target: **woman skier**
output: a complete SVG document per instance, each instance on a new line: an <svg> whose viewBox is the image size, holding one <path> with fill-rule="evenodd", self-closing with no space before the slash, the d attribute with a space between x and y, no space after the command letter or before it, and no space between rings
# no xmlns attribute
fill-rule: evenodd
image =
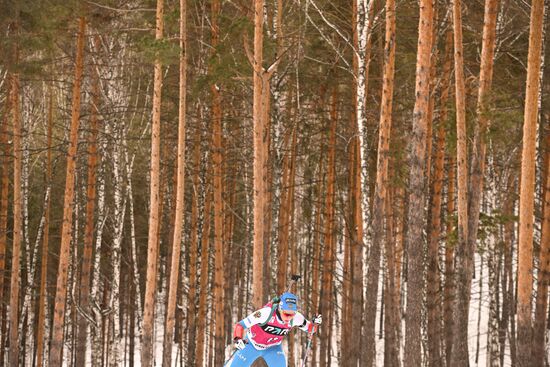
<svg viewBox="0 0 550 367"><path fill-rule="evenodd" d="M260 357L264 359L268 367L287 367L286 357L281 344L283 339L293 327L297 327L311 334L315 333L323 318L319 314L309 321L297 310L298 296L285 291L280 298L278 304L269 303L259 310L254 312L244 319L235 324L233 335L234 343L237 351L224 367L249 367Z"/></svg>

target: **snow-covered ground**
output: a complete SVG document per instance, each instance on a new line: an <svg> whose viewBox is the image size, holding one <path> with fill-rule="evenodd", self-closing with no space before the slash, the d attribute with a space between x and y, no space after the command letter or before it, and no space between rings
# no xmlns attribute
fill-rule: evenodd
<svg viewBox="0 0 550 367"><path fill-rule="evenodd" d="M489 278L487 262L477 253L475 259L475 271L476 277L472 283L472 293L470 305L469 324L469 340L470 366L487 366L487 342L489 315ZM155 358L157 367L162 360L164 309L164 291L158 295L156 306L155 341ZM384 340L377 338L377 366L383 366ZM297 367L303 354L301 339L296 337L295 364ZM179 366L180 357L177 344L173 344L172 349L172 366ZM139 351L133 356L127 356L124 365L128 365L129 358L133 358L134 366L140 367L140 360ZM336 333L332 344L333 356L338 355L339 343ZM511 366L510 351L507 343L505 354L505 361L504 366ZM376 335L379 335L380 322L376 322ZM382 284L380 284L378 297L380 306ZM139 337L136 337L136 350L139 350ZM401 354L404 349L404 338L401 339ZM232 351L229 346L226 350L227 358ZM404 336L405 324L402 320L402 333ZM332 325L336 330L343 331L336 325ZM335 322L339 322L341 316L338 316ZM285 348L288 352L288 346L285 341ZM296 331L296 335L300 335L300 331ZM379 319L380 308L377 313ZM334 358L334 367L335 365L336 358Z"/></svg>

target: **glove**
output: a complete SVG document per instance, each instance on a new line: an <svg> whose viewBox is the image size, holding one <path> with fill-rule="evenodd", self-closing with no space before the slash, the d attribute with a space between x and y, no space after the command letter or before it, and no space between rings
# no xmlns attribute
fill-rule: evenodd
<svg viewBox="0 0 550 367"><path fill-rule="evenodd" d="M308 329L308 333L313 334L317 331L318 327L322 322L322 315L319 314L319 315L314 316L310 322Z"/></svg>
<svg viewBox="0 0 550 367"><path fill-rule="evenodd" d="M245 340L240 338L235 338L234 341L235 348L239 350L243 350L246 346L246 344L247 344Z"/></svg>

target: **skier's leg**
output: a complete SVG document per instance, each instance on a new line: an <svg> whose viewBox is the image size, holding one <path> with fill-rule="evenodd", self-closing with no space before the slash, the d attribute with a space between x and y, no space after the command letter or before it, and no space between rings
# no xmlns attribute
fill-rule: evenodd
<svg viewBox="0 0 550 367"><path fill-rule="evenodd" d="M286 357L283 350L281 345L277 345L266 350L261 354L266 363L268 367L287 367Z"/></svg>
<svg viewBox="0 0 550 367"><path fill-rule="evenodd" d="M249 343L245 348L236 352L228 363L223 366L226 367L250 367L255 360L260 356L260 351L256 350L253 345Z"/></svg>

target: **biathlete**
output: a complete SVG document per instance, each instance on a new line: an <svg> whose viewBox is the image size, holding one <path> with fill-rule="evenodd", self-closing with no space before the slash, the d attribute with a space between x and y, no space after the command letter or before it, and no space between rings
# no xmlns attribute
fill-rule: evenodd
<svg viewBox="0 0 550 367"><path fill-rule="evenodd" d="M224 367L250 367L257 358L263 358L268 367L287 367L286 357L281 344L284 338L294 326L311 334L316 332L318 327L322 322L322 315L317 315L309 322L297 309L298 297L292 293L286 292L281 295L278 305L268 304L234 325L233 340L237 350Z"/></svg>

